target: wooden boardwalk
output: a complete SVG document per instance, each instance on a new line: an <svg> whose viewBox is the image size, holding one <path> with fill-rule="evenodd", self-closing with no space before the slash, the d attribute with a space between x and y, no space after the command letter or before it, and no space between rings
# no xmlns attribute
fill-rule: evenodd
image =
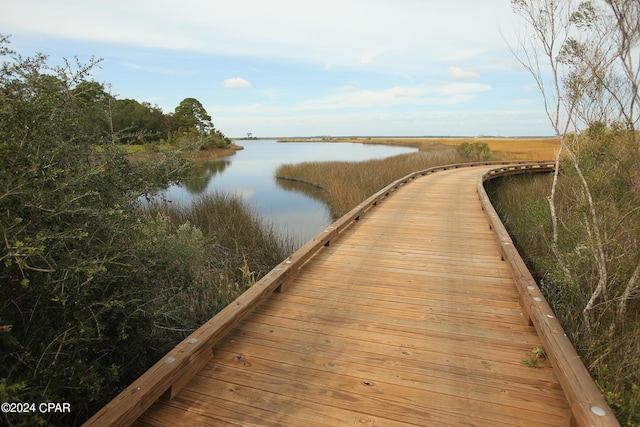
<svg viewBox="0 0 640 427"><path fill-rule="evenodd" d="M269 293L216 341L212 354L194 375L170 393L172 398L159 399L135 421L136 426L531 426L567 426L574 415L555 366L547 359L533 369L520 363L533 348L546 345L523 310L516 276L504 258L502 246L477 195L478 177L495 165L448 170L420 177L394 191L387 200L361 216L329 245L325 246L288 280L284 292Z"/></svg>

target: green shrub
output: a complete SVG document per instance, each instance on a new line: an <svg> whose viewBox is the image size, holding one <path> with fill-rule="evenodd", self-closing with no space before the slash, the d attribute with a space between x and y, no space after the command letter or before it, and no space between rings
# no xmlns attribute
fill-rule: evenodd
<svg viewBox="0 0 640 427"><path fill-rule="evenodd" d="M169 143L173 146L182 149L192 149L201 150L215 148L227 148L231 146L231 140L225 136L222 132L216 129L212 129L203 134L194 127L186 129L182 128L169 134Z"/></svg>
<svg viewBox="0 0 640 427"><path fill-rule="evenodd" d="M491 159L492 154L490 148L487 143L483 142L465 142L459 145L457 149L460 154L461 155L472 161L483 161Z"/></svg>
<svg viewBox="0 0 640 427"><path fill-rule="evenodd" d="M168 211L150 214L142 209L141 196L180 180L191 165L175 153L157 153L150 162L142 158L132 163L99 121L109 110L101 85L86 81L95 62L50 68L44 55L23 58L16 55L0 69L0 218L3 242L0 256L0 402L70 402L71 414L0 414L0 425L75 425L83 422L166 353L169 349L254 282L260 272L266 272L284 257L284 250L264 226L253 218L250 211L238 200L221 200L217 216L227 221L202 221L195 213L179 217ZM9 50L0 46L0 53L7 54ZM212 207L203 202L203 211ZM256 252L261 258L253 263Z"/></svg>

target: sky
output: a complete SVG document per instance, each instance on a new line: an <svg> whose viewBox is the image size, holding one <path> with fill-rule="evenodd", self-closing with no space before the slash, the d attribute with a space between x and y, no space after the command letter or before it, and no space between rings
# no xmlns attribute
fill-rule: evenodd
<svg viewBox="0 0 640 427"><path fill-rule="evenodd" d="M102 60L91 76L119 99L133 99L161 107L166 114L173 111L183 98L197 98L212 117L214 126L230 137L245 137L249 132L258 137L327 136L546 136L554 134L544 114L543 103L531 77L518 63L507 45L517 43L525 28L507 0L324 0L311 2L302 0L1 0L0 34L11 36L10 48L26 57L38 52L48 54L51 64L76 57L86 64L93 56Z"/></svg>

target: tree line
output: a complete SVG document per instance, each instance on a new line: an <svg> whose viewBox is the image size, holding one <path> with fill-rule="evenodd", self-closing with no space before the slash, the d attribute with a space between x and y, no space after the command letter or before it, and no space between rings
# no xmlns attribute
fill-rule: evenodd
<svg viewBox="0 0 640 427"><path fill-rule="evenodd" d="M175 109L173 113L167 114L163 113L162 109L147 102L139 102L133 99L115 99L111 97L107 99L111 109L108 122L109 130L116 142L127 144L141 144L149 142L167 141L171 146L190 147L199 149L214 148L224 148L231 145L231 140L213 125L212 119L200 102L195 98L185 98ZM96 99L101 99L105 95L104 91ZM98 93L101 89L96 87L94 93ZM96 83L88 83L88 85L96 86Z"/></svg>
<svg viewBox="0 0 640 427"><path fill-rule="evenodd" d="M86 131L90 131L101 139L111 139L114 143L130 145L152 143L167 143L174 147L199 149L214 148L224 148L230 146L231 140L213 125L212 119L198 99L190 97L182 100L172 113L164 113L160 107L132 99L118 99L106 91L103 84L93 81L81 81L71 89L70 93L81 108L79 112L79 123ZM48 85L61 87L66 82L57 76L51 75L43 79Z"/></svg>

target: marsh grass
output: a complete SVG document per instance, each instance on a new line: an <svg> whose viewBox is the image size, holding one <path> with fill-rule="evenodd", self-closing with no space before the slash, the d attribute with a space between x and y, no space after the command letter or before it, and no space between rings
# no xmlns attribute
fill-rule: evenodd
<svg viewBox="0 0 640 427"><path fill-rule="evenodd" d="M489 150L483 153L482 160L547 160L553 158L554 149L558 146L558 138L412 138L346 138L331 141L340 142L357 142L367 144L380 144L409 146L420 148L418 153L404 154L384 159L359 162L308 162L282 165L276 171L275 175L277 179L299 181L320 188L324 193L324 200L328 204L333 217L338 218L371 195L393 181L415 171L441 165L481 160L477 158L471 158L460 147L464 144L474 146L480 144L488 146Z"/></svg>
<svg viewBox="0 0 640 427"><path fill-rule="evenodd" d="M329 141L337 143L343 142L352 143L392 145L415 147L422 151L430 151L439 150L442 146L457 147L465 143L474 143L479 142L486 143L495 157L504 160L547 160L555 158L555 153L559 146L560 139L556 137L512 138L480 137L476 138L462 137L448 137L444 138L430 137L400 138L380 137L378 138L330 138ZM319 140L307 139L286 139L281 142L305 142L312 143Z"/></svg>
<svg viewBox="0 0 640 427"><path fill-rule="evenodd" d="M446 164L468 161L465 157L460 154L454 146L439 145L433 149L416 153L404 154L382 159L359 162L308 162L282 165L275 171L276 178L303 182L317 187L323 190L325 200L329 206L331 213L334 218L340 217L361 202L388 184L415 171Z"/></svg>
<svg viewBox="0 0 640 427"><path fill-rule="evenodd" d="M546 297L588 369L622 424L633 426L640 425L640 306L637 294L629 303L625 312L621 313L619 307L624 288L629 282L638 263L638 242L640 238L640 217L633 201L634 190L628 189L617 203L614 188L624 184L616 180L608 165L601 162L598 169L609 170L607 187L599 190L604 202L597 206L601 214L601 227L605 231L608 268L608 295L599 300L595 308L597 314L596 321L587 324L584 320L584 310L598 279L589 242L591 238L584 228L584 208L578 200L570 171L560 175L557 198L557 209L562 227L558 248L565 267L571 272L568 277L551 249L552 232L550 210L546 199L551 187L552 177L543 175L509 177L490 182L488 188L490 197ZM633 178L628 184L637 181Z"/></svg>
<svg viewBox="0 0 640 427"><path fill-rule="evenodd" d="M145 217L148 222L164 228L176 243L172 249L187 267L192 282L173 295L171 305L182 312L191 327L197 327L231 302L294 250L293 239L282 238L272 225L263 220L237 195L221 193L203 195L188 205L175 204L167 201L155 201L144 206Z"/></svg>

